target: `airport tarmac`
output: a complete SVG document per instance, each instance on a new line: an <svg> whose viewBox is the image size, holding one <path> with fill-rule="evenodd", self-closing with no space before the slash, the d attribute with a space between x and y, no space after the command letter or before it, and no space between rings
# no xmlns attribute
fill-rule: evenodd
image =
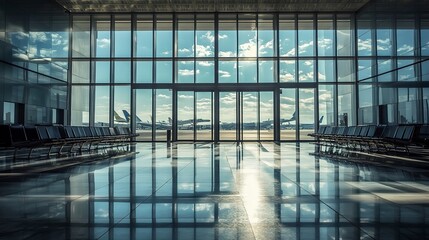
<svg viewBox="0 0 429 240"><path fill-rule="evenodd" d="M243 134L243 141L272 141L274 134L272 130L260 130L260 139L258 139L258 135L256 130L246 130ZM200 130L196 132L195 137L195 141L212 141L212 130ZM233 141L237 140L236 131L234 130L224 130L220 132L220 137L221 141ZM178 135L178 141L194 141L194 132L191 130L179 130ZM286 130L281 130L281 141L296 141L296 131L288 129ZM137 132L141 136L137 137L137 141L152 141L151 130L137 130ZM300 140L312 140L313 138L308 136L309 133L313 133L315 131L312 129L301 129L299 133L300 133ZM161 130L156 132L155 141L166 141L166 130Z"/></svg>

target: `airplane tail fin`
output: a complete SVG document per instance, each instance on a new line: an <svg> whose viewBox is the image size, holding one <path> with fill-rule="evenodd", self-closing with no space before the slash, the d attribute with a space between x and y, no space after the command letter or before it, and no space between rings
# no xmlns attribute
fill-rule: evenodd
<svg viewBox="0 0 429 240"><path fill-rule="evenodd" d="M125 122L126 120L119 115L115 110L114 112L114 117L116 121L121 122Z"/></svg>
<svg viewBox="0 0 429 240"><path fill-rule="evenodd" d="M130 119L130 115L127 110L122 110L126 119L126 120L128 123Z"/></svg>
<svg viewBox="0 0 429 240"><path fill-rule="evenodd" d="M295 111L290 119L290 121L292 121L296 120L296 111Z"/></svg>
<svg viewBox="0 0 429 240"><path fill-rule="evenodd" d="M168 117L168 120L169 124L173 125L172 124L172 118L170 117Z"/></svg>
<svg viewBox="0 0 429 240"><path fill-rule="evenodd" d="M319 120L319 124L321 124L323 120L324 117L323 114Z"/></svg>
<svg viewBox="0 0 429 240"><path fill-rule="evenodd" d="M130 115L128 111L126 110L122 110L127 121L128 123L130 120ZM142 123L142 121L137 115L136 117L136 122L138 123Z"/></svg>

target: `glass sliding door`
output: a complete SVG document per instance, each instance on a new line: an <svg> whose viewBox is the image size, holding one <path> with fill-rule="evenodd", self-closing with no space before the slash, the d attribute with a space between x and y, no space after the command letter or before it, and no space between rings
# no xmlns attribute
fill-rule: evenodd
<svg viewBox="0 0 429 240"><path fill-rule="evenodd" d="M219 126L219 137L221 141L228 140L237 140L237 101L237 92L219 92L219 121L220 119Z"/></svg>
<svg viewBox="0 0 429 240"><path fill-rule="evenodd" d="M194 140L194 123L195 125L194 116L194 92L188 91L179 91L177 94L177 132L177 140Z"/></svg>
<svg viewBox="0 0 429 240"><path fill-rule="evenodd" d="M259 116L258 107L258 92L241 92L240 115L240 129L241 133L240 136L241 140L245 141L252 140L258 140L258 131L259 119L258 114Z"/></svg>
<svg viewBox="0 0 429 240"><path fill-rule="evenodd" d="M137 89L135 95L136 93L136 131L139 135L136 140L145 141L152 141L152 133L153 125L152 121L153 117L152 109L153 99L153 89Z"/></svg>
<svg viewBox="0 0 429 240"><path fill-rule="evenodd" d="M195 115L196 119L195 124L195 140L202 141L213 140L213 122L212 118L213 94L212 92L195 92Z"/></svg>
<svg viewBox="0 0 429 240"><path fill-rule="evenodd" d="M171 89L156 89L155 92L155 115L154 119L155 123L155 141L167 141L166 134L167 130L171 130L172 118L172 93Z"/></svg>
<svg viewBox="0 0 429 240"><path fill-rule="evenodd" d="M274 140L274 120L273 122L274 117L273 92L260 92L259 95L259 109L259 139L262 140Z"/></svg>
<svg viewBox="0 0 429 240"><path fill-rule="evenodd" d="M177 91L177 140L183 140L210 141L213 139L212 135L212 92Z"/></svg>
<svg viewBox="0 0 429 240"><path fill-rule="evenodd" d="M315 91L312 87L308 89L299 89L299 97L298 95L299 103L299 129L300 133L299 136L300 136L299 140L312 140L313 138L308 136L309 133L313 133L315 128L315 121L314 123L315 111L314 101L315 95Z"/></svg>

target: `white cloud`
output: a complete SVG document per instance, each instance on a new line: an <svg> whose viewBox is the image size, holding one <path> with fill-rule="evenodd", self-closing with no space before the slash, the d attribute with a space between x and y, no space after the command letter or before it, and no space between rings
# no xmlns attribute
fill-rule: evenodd
<svg viewBox="0 0 429 240"><path fill-rule="evenodd" d="M322 93L324 94L320 94L319 97L319 101L323 101L328 102L333 101L333 96L329 93Z"/></svg>
<svg viewBox="0 0 429 240"><path fill-rule="evenodd" d="M358 39L358 50L361 51L370 51L372 47L371 44L371 40L369 39L366 40Z"/></svg>
<svg viewBox="0 0 429 240"><path fill-rule="evenodd" d="M250 41L239 45L239 56L242 57L256 57L257 49L257 45L255 39L256 41L256 35L254 38L249 40Z"/></svg>
<svg viewBox="0 0 429 240"><path fill-rule="evenodd" d="M234 104L234 106L236 102L236 98L235 94L231 93L229 93L229 94L221 98L220 101L224 104L229 104L227 105Z"/></svg>
<svg viewBox="0 0 429 240"><path fill-rule="evenodd" d="M313 65L313 61L308 60L304 62L304 65L308 66L312 66Z"/></svg>
<svg viewBox="0 0 429 240"><path fill-rule="evenodd" d="M219 70L219 76L222 78L227 78L231 77L231 74L229 72L225 71Z"/></svg>
<svg viewBox="0 0 429 240"><path fill-rule="evenodd" d="M46 33L44 32L30 32L30 37L31 41L35 42L37 41L41 42L45 42L48 41L48 38Z"/></svg>
<svg viewBox="0 0 429 240"><path fill-rule="evenodd" d="M414 50L414 48L412 46L404 44L405 45L403 45L396 50L399 52L401 52L408 53Z"/></svg>
<svg viewBox="0 0 429 240"><path fill-rule="evenodd" d="M221 39L225 39L229 37L225 34L221 35L219 33L218 38Z"/></svg>
<svg viewBox="0 0 429 240"><path fill-rule="evenodd" d="M192 99L195 98L191 95L180 95L177 97L184 99Z"/></svg>
<svg viewBox="0 0 429 240"><path fill-rule="evenodd" d="M206 38L208 40L212 43L214 42L215 38L211 31L207 31L203 36L202 34L202 38Z"/></svg>
<svg viewBox="0 0 429 240"><path fill-rule="evenodd" d="M285 74L280 74L280 81L283 82L291 82L295 81L294 77L295 77L293 74L289 73L283 73Z"/></svg>
<svg viewBox="0 0 429 240"><path fill-rule="evenodd" d="M332 39L322 39L318 41L318 46L321 48L327 49L331 49L332 45L332 41L333 43Z"/></svg>
<svg viewBox="0 0 429 240"><path fill-rule="evenodd" d="M180 53L190 53L191 51L191 50L186 48L183 48L178 50Z"/></svg>
<svg viewBox="0 0 429 240"><path fill-rule="evenodd" d="M214 63L213 62L205 61L198 61L197 64L204 67L209 67L214 65Z"/></svg>
<svg viewBox="0 0 429 240"><path fill-rule="evenodd" d="M235 55L236 54L231 51L229 51L223 52L225 51L220 51L219 53L219 57L234 57Z"/></svg>
<svg viewBox="0 0 429 240"><path fill-rule="evenodd" d="M313 46L313 41L307 42L305 42L301 41L298 47L298 50L300 54L304 53L308 51L309 51L308 48L312 48Z"/></svg>
<svg viewBox="0 0 429 240"><path fill-rule="evenodd" d="M194 70L184 69L180 69L178 72L179 75L184 76L190 76L194 75Z"/></svg>
<svg viewBox="0 0 429 240"><path fill-rule="evenodd" d="M158 94L158 97L161 98L170 99L170 96L169 96L162 94Z"/></svg>
<svg viewBox="0 0 429 240"><path fill-rule="evenodd" d="M262 55L267 53L267 49L270 49L272 52L273 46L273 40L271 40L265 43L266 44L261 44L261 40L260 43L259 50L259 54Z"/></svg>
<svg viewBox="0 0 429 240"><path fill-rule="evenodd" d="M100 39L97 39L97 46L101 48L108 48L110 45L110 39L104 38Z"/></svg>
<svg viewBox="0 0 429 240"><path fill-rule="evenodd" d="M208 46L198 45L197 43L196 48L196 53L197 57L206 57L213 56L213 53L212 46Z"/></svg>

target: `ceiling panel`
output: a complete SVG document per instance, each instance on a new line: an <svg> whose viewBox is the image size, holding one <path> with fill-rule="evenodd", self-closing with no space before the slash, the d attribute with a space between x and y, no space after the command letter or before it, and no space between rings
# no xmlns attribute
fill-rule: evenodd
<svg viewBox="0 0 429 240"><path fill-rule="evenodd" d="M370 0L238 0L148 0L55 0L71 12L269 12L273 11L288 12L355 12Z"/></svg>

